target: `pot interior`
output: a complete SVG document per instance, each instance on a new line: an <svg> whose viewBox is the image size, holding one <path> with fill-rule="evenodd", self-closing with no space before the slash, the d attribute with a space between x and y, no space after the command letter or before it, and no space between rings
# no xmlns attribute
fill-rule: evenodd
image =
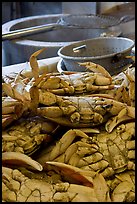
<svg viewBox="0 0 137 204"><path fill-rule="evenodd" d="M116 26L112 27L106 28L96 28L92 29L88 28L62 28L57 30L47 31L43 33L37 34L22 38L25 39L34 41L49 42L72 42L79 41L92 38L99 37L104 33L109 32L114 32L113 35L118 36L122 33L121 32L120 27ZM53 17L49 15L50 16L34 18L31 19L31 17L29 18L23 19L25 20L21 22L17 22L10 27L10 31L13 31L26 28L42 25L47 24L56 23L60 18L60 16L53 16Z"/></svg>

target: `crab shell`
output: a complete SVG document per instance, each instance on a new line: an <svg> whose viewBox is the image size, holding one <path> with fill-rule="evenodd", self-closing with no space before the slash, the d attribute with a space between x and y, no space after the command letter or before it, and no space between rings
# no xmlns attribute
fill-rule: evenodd
<svg viewBox="0 0 137 204"><path fill-rule="evenodd" d="M67 164L77 167L81 169L90 171L93 175L97 172L101 173L105 178L110 177L121 172L123 172L129 169L135 170L135 123L131 121L130 123L122 124L113 130L112 133L107 133L104 129L100 130L100 133L93 133L87 134L82 131L78 129L71 129L64 134L61 139L56 142L56 144L43 151L40 155L38 155L36 159L44 168L47 161L61 162Z"/></svg>
<svg viewBox="0 0 137 204"><path fill-rule="evenodd" d="M92 185L92 187L91 187L84 185L79 184L75 184L75 179L72 184L65 181L64 182L60 181L56 182L51 176L50 182L44 178L45 179L41 179L38 175L39 179L34 175L34 178L30 178L26 176L20 171L16 169L14 170L11 169L3 166L2 171L3 175L2 190L2 200L6 202L6 201L15 202L56 202L54 201L61 202L77 202L81 201L86 202L98 202L102 201L106 202L111 201L110 197L109 196L109 189L103 177L102 176L97 174L93 180ZM69 164L64 167L63 167L58 163L51 163L47 165L55 166L61 170L64 168L67 169L70 176L71 178L71 175L69 171ZM79 174L76 170L72 172L77 176L77 178L85 179L85 177L81 175L81 176Z"/></svg>
<svg viewBox="0 0 137 204"><path fill-rule="evenodd" d="M50 142L51 142L53 135L59 127L58 125L50 121L45 120L47 119L36 117L31 117L27 118L19 118L21 119L17 121L16 124L12 125L2 132L2 151L5 152L20 152L29 155L31 155L39 149L42 143L47 144Z"/></svg>
<svg viewBox="0 0 137 204"><path fill-rule="evenodd" d="M113 89L115 85L111 84L112 80L112 79L111 75L107 72L107 70L100 65L98 65L92 62L80 63L78 64L84 66L85 66L85 72L72 72L52 73L44 73L41 75L39 75L39 68L37 60L37 56L42 52L45 50L43 49L37 51L30 56L30 64L32 71L34 79L33 81L34 85L41 89L47 90L58 95L73 95L87 93L93 93L100 90ZM87 69L91 71L92 72L86 72Z"/></svg>
<svg viewBox="0 0 137 204"><path fill-rule="evenodd" d="M117 124L118 125L120 121L121 122L128 119L134 119L135 117L135 108L130 106L128 106L124 103L122 103L105 96L69 96L58 96L54 94L49 92L45 92L45 90L43 94L42 90L38 90L36 86L31 88L31 93L30 93L32 101L33 107L37 110L35 114L37 114L57 123L63 125L76 128L85 127L93 127L101 124L107 121L106 126L106 131L111 132ZM114 117L113 119L111 118ZM109 121L107 120L110 119Z"/></svg>
<svg viewBox="0 0 137 204"><path fill-rule="evenodd" d="M121 72L121 73L117 75L112 77L112 83L116 85L115 86L114 89L109 90L101 90L100 93L103 93L108 94L114 98L114 99L118 101L123 102L130 106L134 106L135 108L135 67L130 68L130 66L125 72Z"/></svg>
<svg viewBox="0 0 137 204"><path fill-rule="evenodd" d="M112 192L111 195L112 202L135 202L135 171L125 171L115 176L114 179L110 180L107 181L107 183Z"/></svg>
<svg viewBox="0 0 137 204"><path fill-rule="evenodd" d="M84 72L74 73L70 73L68 72L63 74L55 73L50 73L43 76L41 76L35 81L34 82L36 86L40 89L46 90L58 95L75 95L87 93L97 93L101 90L106 90L115 88L113 84L111 84L111 79L106 77L101 74L97 73Z"/></svg>

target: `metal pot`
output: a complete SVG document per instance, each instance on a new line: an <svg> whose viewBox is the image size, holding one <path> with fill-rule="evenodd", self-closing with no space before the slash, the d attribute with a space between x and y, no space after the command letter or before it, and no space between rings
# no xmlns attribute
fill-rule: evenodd
<svg viewBox="0 0 137 204"><path fill-rule="evenodd" d="M63 28L62 29L54 30L47 32L42 33L15 40L11 40L5 41L3 43L3 48L5 55L5 62L4 66L6 65L19 63L23 62L28 61L31 54L36 51L46 46L47 50L47 51L43 53L38 57L43 58L53 57L57 56L57 53L58 49L71 43L79 41L93 38L98 37L102 34L100 33L106 33L108 30L108 28L82 29L70 28L72 29ZM21 29L28 28L45 24L48 24L57 22L61 17L65 17L69 15L67 14L55 14L53 15L43 15L27 17L18 19L5 23L2 27L2 33L8 33L11 31L15 31ZM120 27L118 25L114 26L110 26L111 24L111 18L107 17L106 19L109 19L110 24L109 25L109 31L115 36L119 36L121 33ZM84 23L85 21L89 22L90 18L84 18ZM114 20L113 23L114 25Z"/></svg>
<svg viewBox="0 0 137 204"><path fill-rule="evenodd" d="M131 54L132 48L134 47L134 43L135 42L130 39L121 37L98 37L100 38L88 39L90 40L85 40L75 43L63 47L58 50L58 54L63 60L65 66L67 70L72 71L85 71L85 67L79 65L78 62L86 62L90 61L101 65L108 70L108 72L112 75L116 73L120 72L123 67L127 62L125 57Z"/></svg>

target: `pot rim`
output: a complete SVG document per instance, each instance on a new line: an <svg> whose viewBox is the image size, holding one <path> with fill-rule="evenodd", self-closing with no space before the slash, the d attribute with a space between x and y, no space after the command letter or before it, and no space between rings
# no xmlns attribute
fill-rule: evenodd
<svg viewBox="0 0 137 204"><path fill-rule="evenodd" d="M129 51L134 47L135 43L134 41L128 38L120 37L97 37L99 38L94 38L86 40L84 40L74 43L72 43L69 45L61 47L58 51L58 55L64 59L77 60L89 60L102 59L112 57L116 55L117 54L123 54ZM61 52L65 49L66 49L71 46L73 45L76 46L76 45L80 46L77 44L82 43L84 44L85 42L94 41L102 40L103 39L107 39L105 40L110 39L121 40L125 40L131 42L131 44L129 48L125 49L124 50L119 52L115 52L111 54L98 56L92 57L74 57L62 54Z"/></svg>
<svg viewBox="0 0 137 204"><path fill-rule="evenodd" d="M26 39L20 38L22 39L18 39L15 41L13 41L17 43L16 44L28 46L30 46L30 45L35 47L39 46L40 47L55 47L59 49L61 47L66 46L72 43L80 42L82 40L76 40L65 42L67 41L62 41L56 42L48 41L32 40ZM19 23L25 22L29 20L32 20L46 18L58 18L70 16L70 14L64 14L61 13L57 14L52 14L40 15L24 17L17 19L12 20L3 24L2 27L2 32L3 34L11 31L12 27L18 24ZM120 25L114 25L109 27L113 27L115 26L119 27L118 33L121 34L121 32ZM113 18L112 16L108 18ZM87 14L83 14L81 15L85 15ZM77 15L76 13L75 15Z"/></svg>
<svg viewBox="0 0 137 204"><path fill-rule="evenodd" d="M12 20L7 22L2 25L2 30L3 34L11 31L12 27L19 23L26 22L24 21L39 19L51 17L49 18L58 18L70 15L68 14L47 14L45 15L40 15L24 17L17 19ZM36 47L38 46L43 47L58 47L56 48L67 45L73 42L57 42L41 41L25 39L26 40L22 39L17 39L16 42L16 44L28 46L31 46L29 45Z"/></svg>

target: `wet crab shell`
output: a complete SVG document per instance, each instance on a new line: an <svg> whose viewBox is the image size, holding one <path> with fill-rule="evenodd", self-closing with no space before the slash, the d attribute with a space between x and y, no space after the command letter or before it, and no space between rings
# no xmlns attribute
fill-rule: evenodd
<svg viewBox="0 0 137 204"><path fill-rule="evenodd" d="M52 161L65 163L74 166L78 167L84 170L87 170L93 172L98 172L102 174L105 178L110 177L114 175L129 169L135 170L135 125L134 121L129 123L119 125L116 129L114 129L112 133L107 133L104 129L99 131L101 133L91 133L89 137L87 132L87 135L83 131L76 129L72 129L68 131L63 135L61 139L56 142L56 145L54 145L48 149L43 151L44 152L35 159L44 166L46 161Z"/></svg>
<svg viewBox="0 0 137 204"><path fill-rule="evenodd" d="M109 196L109 189L103 177L102 176L97 174L93 180L93 184L91 185L94 187L90 187L85 185L78 184L75 184L75 180L73 183L69 183L65 181L60 180L60 176L59 179L55 180L55 174L52 174L52 176L49 176L47 172L40 172L39 176L37 172L36 175L32 172L21 171L17 169L11 169L3 166L2 171L2 197L3 201L8 202L45 202L43 201L50 202L77 202L81 201L86 202L98 202L102 201L106 202L111 201L110 197ZM58 166L59 162L57 165L61 170L63 168ZM79 175L75 169L75 174ZM70 168L66 165L68 170ZM100 183L100 186L97 185ZM71 178L71 173L70 176Z"/></svg>
<svg viewBox="0 0 137 204"><path fill-rule="evenodd" d="M41 118L37 117L32 117L28 118L21 118L21 119L17 121L16 125L12 125L8 128L2 132L2 151L5 152L10 152L14 151L15 152L19 152L24 153L28 155L31 155L39 149L42 143L46 143L45 144L51 141L52 139L52 135L56 130L58 127L58 125L56 124Z"/></svg>

